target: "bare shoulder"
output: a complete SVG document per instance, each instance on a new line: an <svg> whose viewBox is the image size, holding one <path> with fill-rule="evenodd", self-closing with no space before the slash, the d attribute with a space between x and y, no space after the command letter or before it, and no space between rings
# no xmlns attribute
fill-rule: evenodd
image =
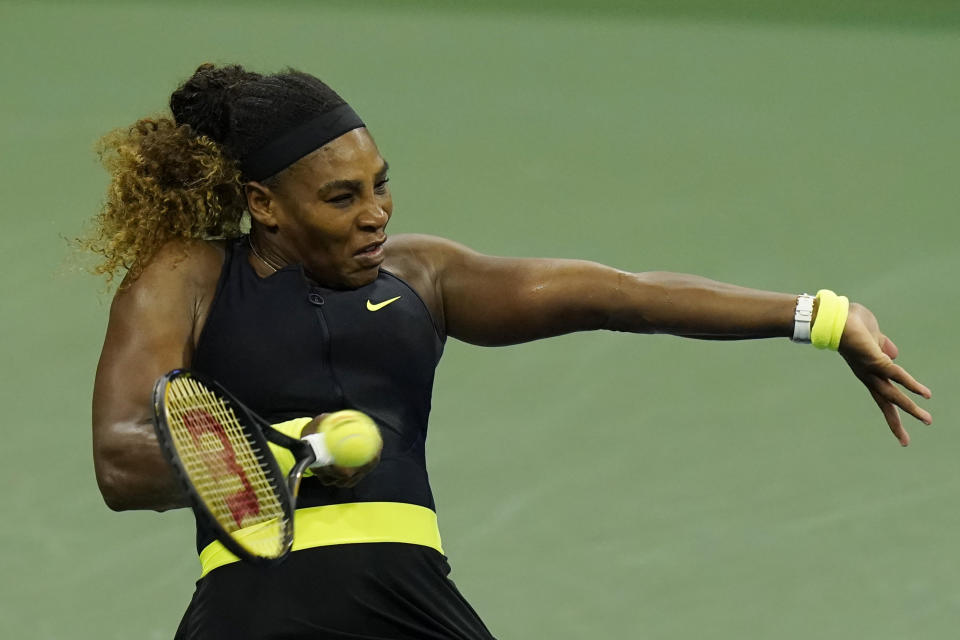
<svg viewBox="0 0 960 640"><path fill-rule="evenodd" d="M223 241L186 240L174 240L160 247L135 278L128 274L118 289L115 298L120 298L140 292L150 292L160 289L202 288L209 285L212 279L215 286L224 258L225 250Z"/></svg>
<svg viewBox="0 0 960 640"><path fill-rule="evenodd" d="M390 236L387 246L399 249L416 250L424 250L432 252L456 252L465 250L470 251L466 246L446 238L434 235L409 233Z"/></svg>
<svg viewBox="0 0 960 640"><path fill-rule="evenodd" d="M400 234L389 238L384 246L386 253L384 268L418 287L421 283L435 289L447 269L451 266L481 255L463 245L441 237L422 234Z"/></svg>
<svg viewBox="0 0 960 640"><path fill-rule="evenodd" d="M440 237L421 234L402 234L390 236L385 246L386 257L383 267L388 271L407 282L425 302L439 325L443 326L444 316L440 286L440 277L451 258L460 252L469 250L461 245Z"/></svg>
<svg viewBox="0 0 960 640"><path fill-rule="evenodd" d="M472 250L463 245L442 237L423 234L401 234L390 237L385 246L387 253L385 266L392 272L405 271L412 269L420 271L425 270L435 275L450 261L466 255L475 254Z"/></svg>
<svg viewBox="0 0 960 640"><path fill-rule="evenodd" d="M140 319L145 316L171 318L171 316L185 318L193 328L201 327L215 292L225 254L225 245L222 241L186 240L175 240L164 245L153 255L136 278L126 277L116 293L111 308L111 316L118 321Z"/></svg>

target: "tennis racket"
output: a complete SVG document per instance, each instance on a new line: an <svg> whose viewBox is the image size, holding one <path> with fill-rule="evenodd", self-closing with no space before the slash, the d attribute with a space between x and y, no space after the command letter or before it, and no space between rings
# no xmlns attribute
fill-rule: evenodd
<svg viewBox="0 0 960 640"><path fill-rule="evenodd" d="M161 448L189 496L195 512L216 534L217 539L239 558L261 564L273 564L283 559L290 551L293 541L293 513L303 473L312 463L329 464L334 460L319 439L298 440L273 429L267 422L248 409L218 383L195 372L178 368L159 378L153 392L155 430ZM290 449L295 459L293 469L285 477L268 447L268 442Z"/></svg>

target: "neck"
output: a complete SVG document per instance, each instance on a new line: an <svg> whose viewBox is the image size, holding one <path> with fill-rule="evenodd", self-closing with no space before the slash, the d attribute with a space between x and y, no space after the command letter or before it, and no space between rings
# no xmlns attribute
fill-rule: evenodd
<svg viewBox="0 0 960 640"><path fill-rule="evenodd" d="M256 259L272 273L278 271L288 265L290 261L284 260L268 243L265 247L261 242L257 233L251 231L249 238L249 243L253 254Z"/></svg>

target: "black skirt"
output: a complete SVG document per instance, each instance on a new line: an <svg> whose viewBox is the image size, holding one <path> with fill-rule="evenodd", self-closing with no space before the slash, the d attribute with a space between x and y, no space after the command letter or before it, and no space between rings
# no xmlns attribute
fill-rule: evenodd
<svg viewBox="0 0 960 640"><path fill-rule="evenodd" d="M305 639L318 640L374 640L429 639L492 640L493 636L447 576L451 570L444 556L430 547L398 543L367 543L319 547L295 552L277 567L261 567L239 562L219 567L197 582L196 590L177 632L176 640L282 640Z"/></svg>

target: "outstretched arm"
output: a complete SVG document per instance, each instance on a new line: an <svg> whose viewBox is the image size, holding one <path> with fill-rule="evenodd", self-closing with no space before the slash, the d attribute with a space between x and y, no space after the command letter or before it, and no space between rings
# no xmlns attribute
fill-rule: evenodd
<svg viewBox="0 0 960 640"><path fill-rule="evenodd" d="M447 334L478 345L505 345L582 330L604 329L641 333L662 333L708 339L744 339L792 336L797 295L756 290L722 283L691 275L662 272L629 273L591 262L567 260L487 257L450 241L421 237L422 248L432 264ZM910 441L896 410L897 406L927 424L933 419L899 387L929 399L930 391L892 361L898 353L894 344L882 334L872 313L861 305L853 304L838 349L877 403L893 433L904 446Z"/></svg>

